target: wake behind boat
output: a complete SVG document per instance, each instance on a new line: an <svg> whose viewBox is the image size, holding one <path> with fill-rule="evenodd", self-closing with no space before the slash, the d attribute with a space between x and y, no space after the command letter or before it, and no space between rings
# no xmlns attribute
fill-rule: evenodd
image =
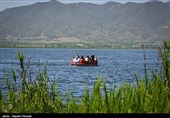
<svg viewBox="0 0 170 118"><path fill-rule="evenodd" d="M76 57L71 60L71 65L78 66L97 66L98 65L98 61L96 57L93 55L90 57L88 56L84 58L85 57L81 56L81 59L77 54Z"/></svg>

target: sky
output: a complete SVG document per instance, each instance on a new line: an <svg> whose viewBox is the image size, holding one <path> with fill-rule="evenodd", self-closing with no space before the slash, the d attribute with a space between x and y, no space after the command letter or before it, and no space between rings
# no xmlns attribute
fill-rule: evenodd
<svg viewBox="0 0 170 118"><path fill-rule="evenodd" d="M38 2L46 2L51 0L0 0L0 11L1 11L7 8L11 8L15 7L28 5ZM109 1L113 1L122 3L131 2L139 2L137 3L142 2L146 2L151 0L58 0L58 1L66 4L78 2L85 2L99 4L103 4ZM158 0L161 1L166 2L170 0Z"/></svg>

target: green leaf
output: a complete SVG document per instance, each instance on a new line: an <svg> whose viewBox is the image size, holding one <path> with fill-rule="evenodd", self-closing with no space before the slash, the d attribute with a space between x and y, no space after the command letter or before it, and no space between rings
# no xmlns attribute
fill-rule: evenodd
<svg viewBox="0 0 170 118"><path fill-rule="evenodd" d="M16 82L16 76L14 70L12 68L12 74L15 84Z"/></svg>

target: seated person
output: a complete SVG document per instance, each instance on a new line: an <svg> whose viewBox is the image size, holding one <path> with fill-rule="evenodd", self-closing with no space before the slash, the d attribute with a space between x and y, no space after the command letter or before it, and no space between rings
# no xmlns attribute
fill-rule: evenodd
<svg viewBox="0 0 170 118"><path fill-rule="evenodd" d="M85 59L86 62L89 62L89 57L88 55Z"/></svg>
<svg viewBox="0 0 170 118"><path fill-rule="evenodd" d="M94 59L94 55L91 56L92 61L96 61Z"/></svg>
<svg viewBox="0 0 170 118"><path fill-rule="evenodd" d="M80 59L78 55L77 53L75 57L73 60L76 64L77 63L81 60Z"/></svg>
<svg viewBox="0 0 170 118"><path fill-rule="evenodd" d="M80 63L84 63L85 61L84 57L82 56L81 55L80 62Z"/></svg>
<svg viewBox="0 0 170 118"><path fill-rule="evenodd" d="M77 60L79 57L79 55L77 53L75 57Z"/></svg>

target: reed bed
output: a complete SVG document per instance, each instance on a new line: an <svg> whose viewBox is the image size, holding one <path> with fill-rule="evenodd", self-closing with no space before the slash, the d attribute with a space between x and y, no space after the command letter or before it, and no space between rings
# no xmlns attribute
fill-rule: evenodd
<svg viewBox="0 0 170 118"><path fill-rule="evenodd" d="M8 77L6 75L5 80L6 86L8 87L7 98L3 97L1 88L0 91L0 113L170 113L170 84L169 86L170 78L170 48L166 41L163 49L159 49L159 56L162 61L162 68L160 72L154 71L152 72L152 76L153 77L149 78L146 70L145 71L145 76L139 81L135 72L134 74L136 81L136 85L131 85L126 83L119 86L115 86L109 89L106 86L106 81L100 75L94 85L93 92L90 94L88 86L84 94L84 96L78 101L76 97L74 97L72 90L66 94L66 103L63 102L60 93L56 92L57 88L57 82L55 82L51 85L49 81L47 70L46 68L38 73L37 77L34 79L31 78L29 68L30 64L29 62L28 67L25 67L24 62L24 55L20 52L18 52L18 58L20 62L20 75L18 78L16 75L16 71L12 70L13 81L9 81ZM21 80L19 88L16 82L17 78ZM51 88L49 91L49 86Z"/></svg>

